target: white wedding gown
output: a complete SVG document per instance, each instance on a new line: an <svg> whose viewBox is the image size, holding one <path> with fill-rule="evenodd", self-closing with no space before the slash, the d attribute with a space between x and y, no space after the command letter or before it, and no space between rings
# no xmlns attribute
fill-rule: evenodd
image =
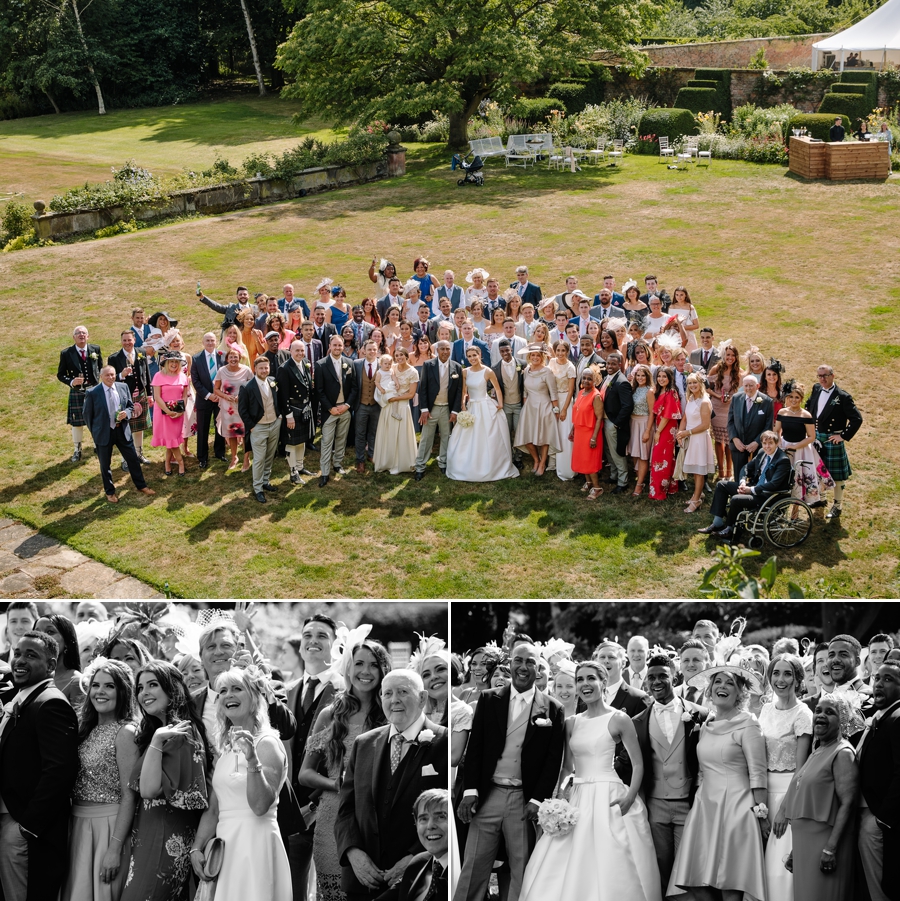
<svg viewBox="0 0 900 901"><path fill-rule="evenodd" d="M628 790L614 770L615 743L607 728L612 714L591 718L581 714L575 716L570 746L575 761L575 783L569 803L580 811L579 820L568 835L541 835L526 868L520 900L525 901L662 901L659 872L645 807L639 795L624 817L618 806L610 807L610 802L624 796Z"/></svg>
<svg viewBox="0 0 900 901"><path fill-rule="evenodd" d="M519 472L512 463L512 453L509 432L505 414L497 410L496 402L487 395L486 368L476 372L466 369L466 386L469 397L467 408L474 416L474 423L466 429L457 423L451 433L448 446L446 474L449 479L471 482L485 482L518 477Z"/></svg>

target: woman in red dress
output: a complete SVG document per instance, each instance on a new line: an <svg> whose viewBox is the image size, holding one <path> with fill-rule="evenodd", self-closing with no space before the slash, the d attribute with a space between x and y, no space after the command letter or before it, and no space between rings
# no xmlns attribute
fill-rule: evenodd
<svg viewBox="0 0 900 901"><path fill-rule="evenodd" d="M573 441L571 465L572 471L586 475L585 489L590 486L588 500L596 500L603 490L599 483L599 472L602 467L602 437L603 403L599 392L596 387L594 371L589 368L582 373L579 391L572 406L572 430L569 439Z"/></svg>
<svg viewBox="0 0 900 901"><path fill-rule="evenodd" d="M656 389L653 413L656 426L650 461L650 498L660 500L677 491L677 482L672 478L675 456L675 435L681 415L680 399L675 384L673 369L667 366L660 366L656 372L655 379Z"/></svg>

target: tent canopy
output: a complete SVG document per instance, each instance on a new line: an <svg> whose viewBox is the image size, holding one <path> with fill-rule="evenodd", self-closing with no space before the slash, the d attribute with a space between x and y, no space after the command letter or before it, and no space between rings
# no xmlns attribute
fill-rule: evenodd
<svg viewBox="0 0 900 901"><path fill-rule="evenodd" d="M852 51L871 51L900 50L900 0L888 0L885 4L864 19L845 30L812 45L817 51L839 53L843 50Z"/></svg>

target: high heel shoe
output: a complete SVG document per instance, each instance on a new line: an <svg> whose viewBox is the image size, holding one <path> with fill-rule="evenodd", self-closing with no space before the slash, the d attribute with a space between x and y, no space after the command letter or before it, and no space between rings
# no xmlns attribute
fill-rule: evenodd
<svg viewBox="0 0 900 901"><path fill-rule="evenodd" d="M634 492L632 494L633 497L640 497L644 488L644 482L640 482L636 484Z"/></svg>
<svg viewBox="0 0 900 901"><path fill-rule="evenodd" d="M690 514L696 512L702 505L703 499L701 498L696 500L692 499L688 504L684 511L686 513Z"/></svg>

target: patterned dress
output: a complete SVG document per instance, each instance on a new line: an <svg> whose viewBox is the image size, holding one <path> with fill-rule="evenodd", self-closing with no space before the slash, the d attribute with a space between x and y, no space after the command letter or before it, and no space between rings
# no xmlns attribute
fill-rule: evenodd
<svg viewBox="0 0 900 901"><path fill-rule="evenodd" d="M341 888L341 866L337 856L334 829L338 809L339 793L330 791L322 793L317 811L313 852L316 874L316 901L346 901L346 895ZM307 752L316 752L325 757L327 746L331 739L332 731L330 726L309 737L306 748ZM350 725L343 741L343 761L348 759L353 742L363 731L362 725ZM343 765L342 761L328 768L327 777L335 781L341 773Z"/></svg>
<svg viewBox="0 0 900 901"><path fill-rule="evenodd" d="M231 404L220 402L216 422L218 432L225 438L244 438L244 426L238 411L238 397L241 386L252 380L253 374L249 367L241 366L237 373L233 373L225 367L218 369L217 380L221 382L221 391L234 399Z"/></svg>
<svg viewBox="0 0 900 901"><path fill-rule="evenodd" d="M674 390L662 391L655 402L653 414L657 428L662 419L669 420L653 447L650 459L650 486L649 495L652 499L661 500L676 492L678 487L677 482L672 478L675 460L675 434L678 429L681 413L678 393Z"/></svg>
<svg viewBox="0 0 900 901"><path fill-rule="evenodd" d="M209 807L205 775L206 759L202 741L196 731L192 738L177 736L167 739L162 754L162 793L160 797L140 800L136 811L132 835L132 856L127 879L121 901L188 901L188 879L192 871L189 854L203 810ZM146 753L139 758L129 785L135 792L140 792L140 776Z"/></svg>

